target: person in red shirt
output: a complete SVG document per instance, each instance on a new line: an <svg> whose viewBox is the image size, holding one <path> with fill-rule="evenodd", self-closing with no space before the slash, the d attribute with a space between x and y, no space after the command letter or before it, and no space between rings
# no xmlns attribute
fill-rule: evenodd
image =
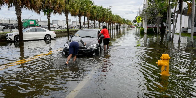
<svg viewBox="0 0 196 98"><path fill-rule="evenodd" d="M104 46L104 51L106 51L106 46L108 50L109 48L109 44L110 38L108 30L106 26L103 26L103 28L99 34L99 37L102 33L104 36L103 40Z"/></svg>

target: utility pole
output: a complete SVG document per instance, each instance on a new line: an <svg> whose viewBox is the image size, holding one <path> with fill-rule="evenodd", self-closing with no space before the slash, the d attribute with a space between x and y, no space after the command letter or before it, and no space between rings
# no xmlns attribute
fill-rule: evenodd
<svg viewBox="0 0 196 98"><path fill-rule="evenodd" d="M147 14L145 13L144 26L144 33L147 34ZM148 7L148 0L146 0L145 9L145 11Z"/></svg>

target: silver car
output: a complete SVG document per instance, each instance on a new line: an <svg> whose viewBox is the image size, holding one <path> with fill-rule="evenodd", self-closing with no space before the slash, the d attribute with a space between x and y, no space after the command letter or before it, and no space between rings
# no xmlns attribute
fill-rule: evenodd
<svg viewBox="0 0 196 98"><path fill-rule="evenodd" d="M50 31L44 28L38 27L29 27L31 28L27 28L22 31L23 33L23 40L38 40L42 39L47 40L55 39L56 37L56 35L54 31ZM8 33L6 34L6 38L8 41L12 41L16 42L19 41L19 32L11 32L13 33Z"/></svg>

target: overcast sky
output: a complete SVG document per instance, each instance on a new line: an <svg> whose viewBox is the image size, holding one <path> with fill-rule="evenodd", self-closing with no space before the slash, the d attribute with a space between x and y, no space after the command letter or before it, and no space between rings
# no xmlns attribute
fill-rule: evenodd
<svg viewBox="0 0 196 98"><path fill-rule="evenodd" d="M91 0L94 1L94 5L103 6L104 8L108 8L111 7L112 13L118 15L119 15L123 18L131 20L134 20L137 15L139 8L142 9L142 7L144 0ZM0 12L0 20L3 19L7 19L11 18L12 19L16 19L16 16L14 7L8 9L7 6L2 6ZM44 16L44 13L38 14L34 12L29 10L23 9L22 12L22 19L29 19L27 18L34 19L38 19L44 21L42 20L47 20L47 18L48 17ZM63 13L62 15L56 14L57 15L52 14L51 19L52 20L65 20L65 16ZM79 19L75 17L70 17L72 21L75 21ZM83 17L82 20L83 22Z"/></svg>

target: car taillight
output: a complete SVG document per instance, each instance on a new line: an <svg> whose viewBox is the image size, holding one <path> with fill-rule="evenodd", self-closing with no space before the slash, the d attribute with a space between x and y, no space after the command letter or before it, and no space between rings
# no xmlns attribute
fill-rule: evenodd
<svg viewBox="0 0 196 98"><path fill-rule="evenodd" d="M54 31L53 33L55 33Z"/></svg>

